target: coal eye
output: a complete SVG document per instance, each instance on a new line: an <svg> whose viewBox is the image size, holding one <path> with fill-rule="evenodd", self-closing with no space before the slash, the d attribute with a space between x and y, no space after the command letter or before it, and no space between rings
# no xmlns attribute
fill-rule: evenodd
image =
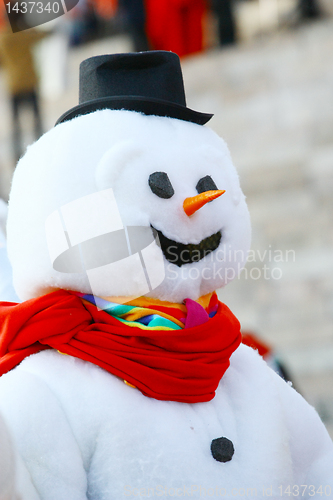
<svg viewBox="0 0 333 500"><path fill-rule="evenodd" d="M196 186L196 189L199 194L207 191L216 190L218 189L216 185L211 176L207 175L199 180Z"/></svg>
<svg viewBox="0 0 333 500"><path fill-rule="evenodd" d="M153 172L149 177L149 181L148 181L151 191L160 198L167 199L171 198L174 194L174 190L168 176L165 172Z"/></svg>

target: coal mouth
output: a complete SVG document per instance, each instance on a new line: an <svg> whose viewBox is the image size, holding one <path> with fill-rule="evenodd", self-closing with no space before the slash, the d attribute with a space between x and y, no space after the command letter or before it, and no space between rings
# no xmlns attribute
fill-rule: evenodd
<svg viewBox="0 0 333 500"><path fill-rule="evenodd" d="M221 230L208 237L200 241L200 244L184 244L168 238L160 231L151 226L153 231L157 233L162 251L165 258L171 263L180 267L185 264L197 262L204 258L204 257L218 248L222 237Z"/></svg>

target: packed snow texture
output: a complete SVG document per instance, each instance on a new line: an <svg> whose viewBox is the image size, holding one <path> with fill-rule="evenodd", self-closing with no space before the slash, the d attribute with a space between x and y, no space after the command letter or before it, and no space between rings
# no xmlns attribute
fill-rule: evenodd
<svg viewBox="0 0 333 500"><path fill-rule="evenodd" d="M330 486L333 492L333 445L316 412L287 384L274 373L251 347L242 346L232 355L230 367L221 381L215 398L211 402L194 404L159 401L146 397L120 380L92 364L52 351L47 351L31 356L0 380L0 407L15 438L16 445L31 475L31 480L43 500L83 499L108 500L134 496L141 490L141 496L156 496L161 488L167 489L171 496L172 489L192 488L193 498L202 498L203 490L224 489L226 498L234 498L236 490L241 492L250 488L257 492L256 497L264 497L263 491L272 488L273 498L279 498L279 487L286 488L290 485ZM231 462L223 463L215 461L210 450L211 440L224 436L233 442L235 452Z"/></svg>
<svg viewBox="0 0 333 500"><path fill-rule="evenodd" d="M148 295L161 299L180 302L186 297L195 299L222 286L235 277L245 263L250 243L250 220L244 197L226 145L211 129L181 120L152 116L145 116L135 112L103 110L58 125L28 149L15 171L9 205L8 228L8 249L14 275L14 285L20 298L25 300L61 288L91 293L91 288L85 272L63 273L53 269L46 242L45 227L46 220L53 212L61 210L64 205L96 192L112 188L124 225L153 226L169 238L178 242L198 244L203 239L222 230L222 238L219 248L196 263L186 264L180 268L165 260L165 280ZM190 217L185 214L183 204L185 198L197 195L196 186L199 180L207 175L211 176L218 188L226 191L221 197L207 204ZM139 278L130 270L124 269L121 283L101 278L94 295L132 296L133 285ZM149 175L155 172L166 172L176 193L169 199L162 199L152 192L148 183ZM84 232L87 218L83 209L76 225ZM111 216L96 209L95 221Z"/></svg>

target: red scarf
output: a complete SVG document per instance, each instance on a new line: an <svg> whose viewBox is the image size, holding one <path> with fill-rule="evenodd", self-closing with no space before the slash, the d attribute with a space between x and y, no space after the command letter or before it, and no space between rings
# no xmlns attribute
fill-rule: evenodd
<svg viewBox="0 0 333 500"><path fill-rule="evenodd" d="M174 331L154 330L149 331L134 327L129 327L92 304L82 302L80 298L67 291L60 290L19 304L0 302L0 376L15 367L27 356L50 348L95 364L135 386L145 395L160 400L168 400L189 403L205 402L213 399L220 380L229 366L229 358L241 342L240 326L238 321L225 304L219 303L216 315L201 325Z"/></svg>

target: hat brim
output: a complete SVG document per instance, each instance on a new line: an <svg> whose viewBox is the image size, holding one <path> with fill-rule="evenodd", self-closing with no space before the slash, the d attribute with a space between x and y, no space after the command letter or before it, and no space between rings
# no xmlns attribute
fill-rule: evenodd
<svg viewBox="0 0 333 500"><path fill-rule="evenodd" d="M184 106L173 103L152 98L148 99L144 97L136 96L129 96L123 97L113 96L115 97L97 99L80 104L72 108L66 112L57 120L56 125L82 115L88 114L96 111L105 109L134 111L143 113L147 115L153 115L174 118L195 123L200 125L204 125L212 118L213 114L201 113L193 110Z"/></svg>

